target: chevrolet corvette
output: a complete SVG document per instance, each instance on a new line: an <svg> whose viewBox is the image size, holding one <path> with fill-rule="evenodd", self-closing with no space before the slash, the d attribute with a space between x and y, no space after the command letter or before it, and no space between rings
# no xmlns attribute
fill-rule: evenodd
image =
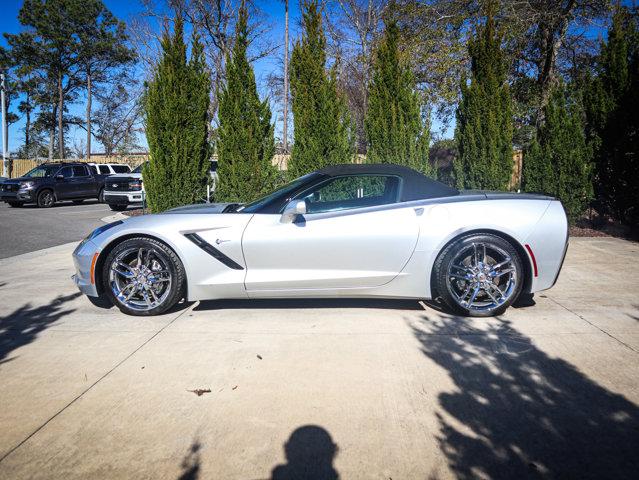
<svg viewBox="0 0 639 480"><path fill-rule="evenodd" d="M73 252L76 285L85 294L111 303L129 315L151 315L163 313L184 299L189 301L236 298L371 298L436 299L449 311L468 316L492 316L504 312L519 296L551 288L558 278L568 245L568 223L561 201L548 196L532 194L458 191L406 167L388 164L354 165L330 166L299 178L264 197L248 204L222 203L180 207L162 213L131 218L101 226L84 239Z"/></svg>

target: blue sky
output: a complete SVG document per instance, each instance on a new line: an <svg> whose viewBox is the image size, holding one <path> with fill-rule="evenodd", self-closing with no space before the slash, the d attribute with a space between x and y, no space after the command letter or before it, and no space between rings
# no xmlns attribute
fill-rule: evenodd
<svg viewBox="0 0 639 480"><path fill-rule="evenodd" d="M260 7L266 15L265 21L269 23L272 28L270 32L272 43L282 45L284 37L284 3L280 0L257 0ZM22 4L22 0L2 0L2 14L0 18L0 32L17 33L21 30L17 17ZM138 0L103 0L112 13L122 20L128 21L142 10L142 6ZM268 73L279 67L276 57L262 59L254 64L255 72L258 83L262 85ZM9 151L15 151L22 144L24 137L23 131L24 125L24 119L21 120L11 126L9 134ZM289 12L290 36L291 43L297 35L297 27L300 15L298 0L289 0ZM69 107L72 114L84 116L84 98L80 96L77 103ZM72 144L74 138L85 138L85 132L79 128L70 132L70 143ZM606 32L598 29L587 32L588 36L595 37ZM281 131L281 119L275 117L275 111L273 119L277 120L276 127L276 134ZM434 130L440 130L442 124L435 120L432 126ZM447 131L443 132L446 137L452 136L453 126L450 126ZM18 101L14 100L10 110L15 111ZM1 36L0 45L6 45L5 39ZM146 145L145 138L140 138L141 144ZM98 151L101 147L96 144L93 150ZM631 4L630 0L624 0L623 4ZM261 93L266 94L265 90L261 88Z"/></svg>
<svg viewBox="0 0 639 480"><path fill-rule="evenodd" d="M284 4L278 0L273 1L260 1L260 7L267 16L266 21L271 24L272 28L270 33L273 37L273 41L279 44L284 44ZM2 0L2 14L0 18L0 32L17 33L22 29L17 17L23 2L19 0ZM109 10L121 20L127 21L143 10L138 0L103 0ZM11 125L9 133L9 152L17 150L24 140L24 118ZM265 58L255 63L255 73L259 84L263 83L269 71L278 67L276 58ZM289 6L289 23L291 31L291 39L294 37L299 16L298 1L292 0ZM69 106L71 113L84 117L84 97L80 96L77 103ZM86 137L86 133L79 128L70 132L70 143L75 138L81 139ZM10 111L15 111L19 100L13 100ZM0 45L6 46L6 40L1 36ZM97 151L101 146L95 143L93 150ZM146 146L145 138L140 138L141 143Z"/></svg>

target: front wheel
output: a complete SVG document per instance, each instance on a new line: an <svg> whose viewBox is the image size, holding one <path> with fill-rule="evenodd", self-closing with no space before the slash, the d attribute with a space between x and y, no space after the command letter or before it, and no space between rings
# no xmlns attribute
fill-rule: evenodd
<svg viewBox="0 0 639 480"><path fill-rule="evenodd" d="M141 316L157 315L163 313L178 303L184 294L185 274L184 268L180 260L172 250L160 241L141 237L126 240L116 246L108 255L104 263L101 275L107 296L121 311L127 314Z"/></svg>
<svg viewBox="0 0 639 480"><path fill-rule="evenodd" d="M37 199L37 203L38 207L43 208L48 208L52 207L55 203L55 198L53 192L50 190L43 190L38 194Z"/></svg>
<svg viewBox="0 0 639 480"><path fill-rule="evenodd" d="M452 310L463 315L483 317L500 315L516 300L522 290L524 271L521 259L516 249L506 239L490 234L470 234L454 241L442 251L435 262L434 271L436 288L445 304Z"/></svg>

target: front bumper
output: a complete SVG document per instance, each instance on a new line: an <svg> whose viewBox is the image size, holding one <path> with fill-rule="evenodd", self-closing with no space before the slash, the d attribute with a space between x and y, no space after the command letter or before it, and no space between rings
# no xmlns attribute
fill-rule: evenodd
<svg viewBox="0 0 639 480"><path fill-rule="evenodd" d="M92 275L93 259L95 255L100 253L97 247L91 240L83 240L74 251L72 255L76 273L72 276L72 280L81 292L89 296L99 297L99 294L94 281L92 281Z"/></svg>
<svg viewBox="0 0 639 480"><path fill-rule="evenodd" d="M108 204L121 205L142 205L144 198L144 191L126 192L120 192L104 191L104 202Z"/></svg>
<svg viewBox="0 0 639 480"><path fill-rule="evenodd" d="M4 191L0 192L0 201L9 202L30 202L35 201L34 189L21 189L16 191Z"/></svg>

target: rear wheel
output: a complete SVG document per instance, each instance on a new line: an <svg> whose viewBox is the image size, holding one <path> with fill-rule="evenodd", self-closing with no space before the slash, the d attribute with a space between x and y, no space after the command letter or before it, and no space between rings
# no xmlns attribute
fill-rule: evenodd
<svg viewBox="0 0 639 480"><path fill-rule="evenodd" d="M11 201L7 203L9 204L9 206L14 208L18 208L23 206L23 202Z"/></svg>
<svg viewBox="0 0 639 480"><path fill-rule="evenodd" d="M44 208L48 208L52 207L55 203L55 199L52 190L44 190L39 193L37 197L37 201L38 207Z"/></svg>
<svg viewBox="0 0 639 480"><path fill-rule="evenodd" d="M174 252L164 244L154 239L140 237L126 240L116 246L108 255L104 263L102 274L103 285L109 299L123 312L131 315L144 316L161 314L175 305L183 296L185 280L185 274L183 266L180 260Z"/></svg>
<svg viewBox="0 0 639 480"><path fill-rule="evenodd" d="M517 298L522 290L524 270L521 259L515 248L503 238L489 234L470 234L456 240L443 250L438 257L434 266L436 288L443 301L451 310L465 315L483 317L501 315Z"/></svg>
<svg viewBox="0 0 639 480"><path fill-rule="evenodd" d="M127 206L126 205L110 204L109 203L109 207L114 211L122 211L126 210Z"/></svg>

